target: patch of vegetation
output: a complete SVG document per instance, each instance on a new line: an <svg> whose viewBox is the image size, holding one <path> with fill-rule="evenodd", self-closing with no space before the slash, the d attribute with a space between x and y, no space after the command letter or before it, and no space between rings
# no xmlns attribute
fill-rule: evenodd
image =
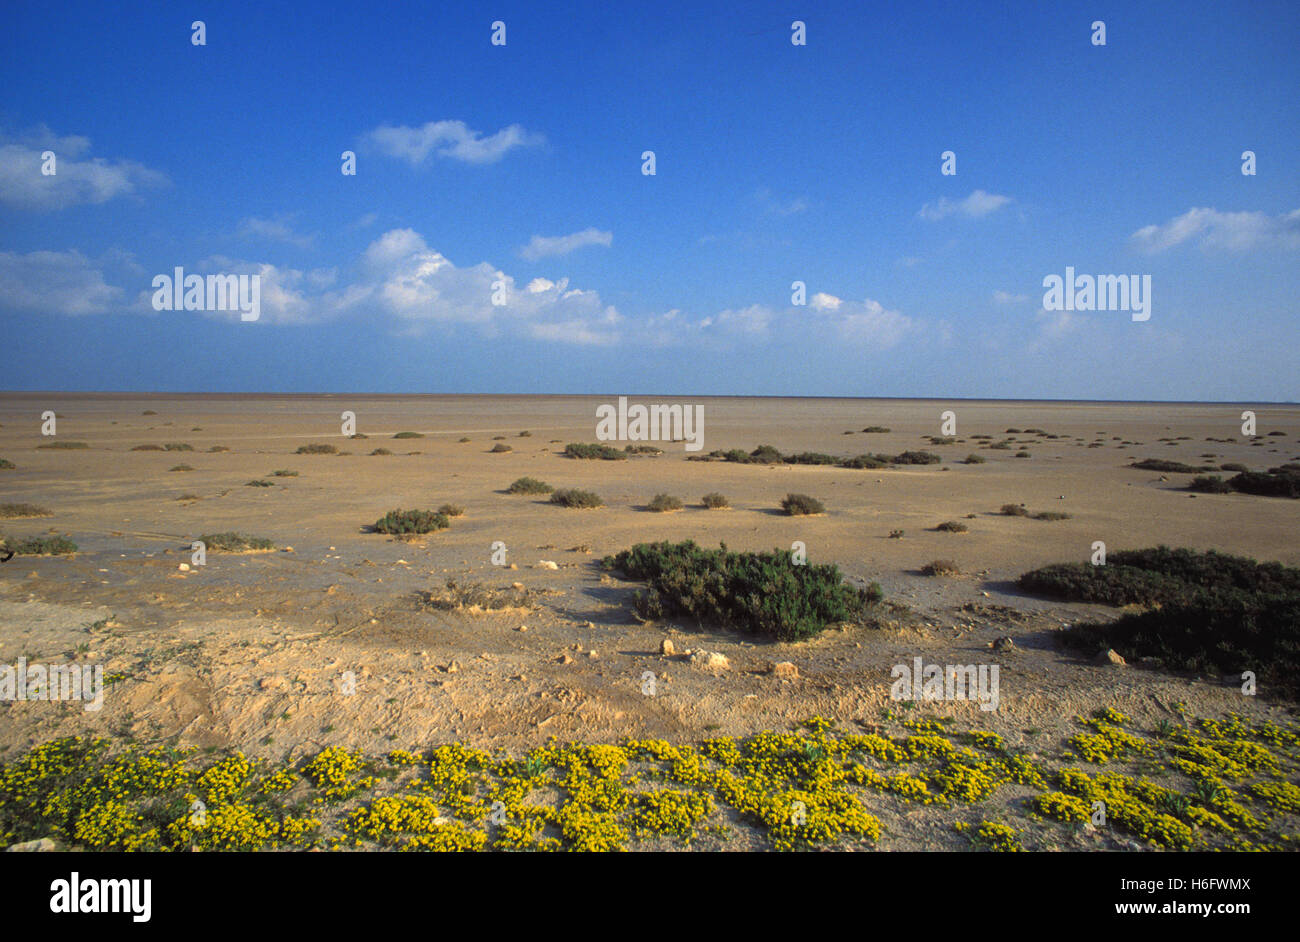
<svg viewBox="0 0 1300 942"><path fill-rule="evenodd" d="M825 506L818 500L808 495L796 493L788 493L781 503L781 507L790 516L807 515L817 515L825 513Z"/></svg>
<svg viewBox="0 0 1300 942"><path fill-rule="evenodd" d="M1000 514L1010 516L1029 516L1029 511L1025 508L1023 504L1012 504L1008 503L1003 505L1000 509Z"/></svg>
<svg viewBox="0 0 1300 942"><path fill-rule="evenodd" d="M1071 519L1072 515L1066 512L1050 511L1042 511L1031 515L1032 519L1043 521L1058 521Z"/></svg>
<svg viewBox="0 0 1300 942"><path fill-rule="evenodd" d="M231 450L226 446L214 445L208 449L209 453L215 453L228 452Z"/></svg>
<svg viewBox="0 0 1300 942"><path fill-rule="evenodd" d="M960 570L958 566L954 561L946 559L935 559L922 566L920 571L923 575L930 576L952 576L960 574Z"/></svg>
<svg viewBox="0 0 1300 942"><path fill-rule="evenodd" d="M269 481L257 479L246 482L245 486L258 487L273 487L274 483Z"/></svg>
<svg viewBox="0 0 1300 942"><path fill-rule="evenodd" d="M986 459L984 457L977 454L970 454L964 459L964 463L969 465L986 463Z"/></svg>
<svg viewBox="0 0 1300 942"><path fill-rule="evenodd" d="M395 510L390 511L373 525L373 529L377 532L397 535L422 534L449 528L450 522L447 515L436 511L420 510Z"/></svg>
<svg viewBox="0 0 1300 942"><path fill-rule="evenodd" d="M313 443L300 446L296 449L296 454L337 454L337 450L336 446L326 443Z"/></svg>
<svg viewBox="0 0 1300 942"><path fill-rule="evenodd" d="M837 465L841 459L829 454L813 452L804 452L783 457L784 463L802 465Z"/></svg>
<svg viewBox="0 0 1300 942"><path fill-rule="evenodd" d="M52 516L52 510L30 503L0 503L0 519L30 518Z"/></svg>
<svg viewBox="0 0 1300 942"><path fill-rule="evenodd" d="M569 508L585 509L603 506L603 500L593 492L578 489L566 488L556 489L550 496L550 503Z"/></svg>
<svg viewBox="0 0 1300 942"><path fill-rule="evenodd" d="M507 489L507 494L540 495L550 494L555 488L545 482L531 477L526 476L516 479Z"/></svg>
<svg viewBox="0 0 1300 942"><path fill-rule="evenodd" d="M578 459L621 460L625 460L628 456L626 452L604 444L588 443L568 443L565 448L563 454L568 457Z"/></svg>
<svg viewBox="0 0 1300 942"><path fill-rule="evenodd" d="M653 456L663 454L663 450L655 446L640 444L632 445L630 444L625 447L624 451L628 454L633 455L649 455Z"/></svg>
<svg viewBox="0 0 1300 942"><path fill-rule="evenodd" d="M458 443L467 443L473 440L469 437L462 437L458 439Z"/></svg>
<svg viewBox="0 0 1300 942"><path fill-rule="evenodd" d="M1218 470L1214 465L1192 466L1181 462L1149 458L1131 463L1129 467L1138 469L1168 473L1196 474Z"/></svg>
<svg viewBox="0 0 1300 942"><path fill-rule="evenodd" d="M876 583L863 590L845 583L835 564L793 564L789 552L739 553L728 551L724 543L718 550L703 549L690 540L675 544L664 542L638 545L602 561L605 567L650 584L646 591L637 595L636 608L644 618L688 616L702 622L786 640L797 640L813 636L830 625L859 620L884 595Z"/></svg>
<svg viewBox="0 0 1300 942"><path fill-rule="evenodd" d="M163 446L156 444L141 444L133 447L129 450L133 451L162 451L164 450Z"/></svg>
<svg viewBox="0 0 1300 942"><path fill-rule="evenodd" d="M939 524L934 528L938 531L943 532L963 533L968 532L968 526L962 523L955 521L946 521Z"/></svg>
<svg viewBox="0 0 1300 942"><path fill-rule="evenodd" d="M725 509L730 507L728 498L720 493L713 492L704 495L702 499L702 505L708 509Z"/></svg>
<svg viewBox="0 0 1300 942"><path fill-rule="evenodd" d="M463 516L465 511L462 506L450 503L444 503L438 508L436 512L450 518Z"/></svg>
<svg viewBox="0 0 1300 942"><path fill-rule="evenodd" d="M273 542L264 538L252 537L233 531L204 534L199 537L200 541L204 543L207 550L214 550L222 552L237 552L263 551L274 550Z"/></svg>
<svg viewBox="0 0 1300 942"><path fill-rule="evenodd" d="M180 464L170 467L168 472L189 472L194 470L193 467L186 464Z"/></svg>
<svg viewBox="0 0 1300 942"><path fill-rule="evenodd" d="M372 456L390 456L394 454L392 451L386 448L381 447L373 450L370 454Z"/></svg>
<svg viewBox="0 0 1300 942"><path fill-rule="evenodd" d="M397 433L392 436L395 439L416 439L426 437L421 433L410 431L403 431Z"/></svg>
<svg viewBox="0 0 1300 942"><path fill-rule="evenodd" d="M38 449L55 449L62 450L87 449L90 447L87 442L77 441L55 441L43 444L37 446Z"/></svg>
<svg viewBox="0 0 1300 942"><path fill-rule="evenodd" d="M661 493L654 496L648 504L647 509L652 512L668 512L682 510L683 504L680 499L670 495Z"/></svg>
<svg viewBox="0 0 1300 942"><path fill-rule="evenodd" d="M77 552L77 544L65 536L59 535L47 535L11 541L0 536L0 544L17 555L45 556L58 555L67 555Z"/></svg>
<svg viewBox="0 0 1300 942"><path fill-rule="evenodd" d="M10 461L6 459L0 459L0 470L11 470L17 467Z"/></svg>
<svg viewBox="0 0 1300 942"><path fill-rule="evenodd" d="M193 446L187 443L181 443L174 442L164 444L163 449L166 451L189 452L194 450Z"/></svg>
<svg viewBox="0 0 1300 942"><path fill-rule="evenodd" d="M507 609L530 609L535 607L535 593L519 584L505 588L495 588L482 583L465 583L449 578L443 589L420 593L420 603L423 607L440 610L496 611Z"/></svg>
<svg viewBox="0 0 1300 942"><path fill-rule="evenodd" d="M867 433L887 433L891 432L891 428L875 425L862 428L862 432Z"/></svg>
<svg viewBox="0 0 1300 942"><path fill-rule="evenodd" d="M511 446L498 442L490 449L490 453L503 453L512 452L513 450L512 446Z"/></svg>
<svg viewBox="0 0 1300 942"><path fill-rule="evenodd" d="M1285 465L1265 472L1242 472L1229 479L1227 483L1233 490L1243 493L1261 496L1270 496L1294 498L1300 497L1300 470Z"/></svg>

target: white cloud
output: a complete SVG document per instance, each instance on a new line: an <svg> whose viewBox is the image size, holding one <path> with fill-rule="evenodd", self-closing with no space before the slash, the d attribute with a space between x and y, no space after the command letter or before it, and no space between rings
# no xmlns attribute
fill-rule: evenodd
<svg viewBox="0 0 1300 942"><path fill-rule="evenodd" d="M123 298L122 289L105 283L103 272L95 262L76 251L63 252L37 251L22 255L0 251L0 310L66 315L89 315L106 313Z"/></svg>
<svg viewBox="0 0 1300 942"><path fill-rule="evenodd" d="M786 201L782 201L775 198L769 189L765 187L759 189L754 195L754 199L765 213L778 216L787 216L805 212L809 207L807 200L801 197Z"/></svg>
<svg viewBox="0 0 1300 942"><path fill-rule="evenodd" d="M993 300L999 304L1016 304L1025 302L1029 300L1028 295L1018 294L1013 294L1002 290L998 290L993 293Z"/></svg>
<svg viewBox="0 0 1300 942"><path fill-rule="evenodd" d="M421 127L383 125L368 132L364 137L384 155L406 160L414 166L422 164L433 154L475 164L495 163L513 148L544 143L544 138L539 134L531 134L515 123L485 138L480 132L470 130L462 120L446 120L427 123Z"/></svg>
<svg viewBox="0 0 1300 942"><path fill-rule="evenodd" d="M1278 247L1292 248L1300 246L1300 209L1273 218L1262 212L1221 212L1208 208L1194 208L1162 225L1149 225L1136 231L1129 239L1136 248L1153 253L1164 251L1189 241L1196 241L1204 249L1221 249L1229 251L1243 251L1255 248Z"/></svg>
<svg viewBox="0 0 1300 942"><path fill-rule="evenodd" d="M918 214L921 218L933 221L956 215L971 218L977 218L987 215L1008 204L1012 201L1010 197L988 193L982 190L975 190L967 198L953 202L945 198L940 198L937 203L924 205Z"/></svg>
<svg viewBox="0 0 1300 942"><path fill-rule="evenodd" d="M90 140L80 136L59 137L47 128L43 126L20 135L0 137L0 203L25 210L58 210L81 204L102 204L116 197L132 194L143 188L165 185L168 181L164 175L131 160L108 160L101 158L76 159L89 150ZM54 175L42 174L43 153L48 150L55 154Z"/></svg>
<svg viewBox="0 0 1300 942"><path fill-rule="evenodd" d="M520 250L520 255L531 262L546 257L564 255L583 247L593 245L610 246L612 242L612 233L589 227L583 231L564 236L548 237L534 235L527 246Z"/></svg>
<svg viewBox="0 0 1300 942"><path fill-rule="evenodd" d="M297 234L284 218L266 219L255 217L247 217L240 223L238 233L242 237L262 238L286 243L302 248L310 247L315 236Z"/></svg>

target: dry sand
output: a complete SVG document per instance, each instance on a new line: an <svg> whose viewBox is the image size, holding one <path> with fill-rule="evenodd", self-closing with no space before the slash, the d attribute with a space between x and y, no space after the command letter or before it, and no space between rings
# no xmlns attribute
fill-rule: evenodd
<svg viewBox="0 0 1300 942"><path fill-rule="evenodd" d="M375 751L458 740L490 748L523 749L553 736L597 742L650 734L678 741L783 728L814 714L870 722L889 704L890 666L918 657L939 664L988 663L990 641L1010 634L1019 651L1001 658L1001 705L994 714L967 703L925 704L935 716L964 716L1020 745L1042 731L1069 734L1074 714L1109 704L1150 721L1181 699L1202 716L1233 709L1256 716L1280 714L1288 705L1204 678L1094 665L1054 645L1061 625L1115 611L1025 597L1012 581L1033 566L1088 558L1095 540L1113 550L1165 543L1300 564L1300 502L1238 495L1189 495L1186 476L1129 469L1128 462L1143 457L1267 467L1300 458L1300 407L1233 405L703 398L705 451L758 446L849 454L927 449L945 456L943 465L877 471L687 461L681 444L663 444L664 455L613 462L562 457L565 442L594 440L597 397L227 396L7 394L0 396L0 455L18 467L0 472L0 499L48 506L52 517L0 522L7 537L66 532L81 548L72 558L17 557L0 566L0 663L62 661L68 654L120 676L97 714L73 704L0 703L2 751L78 732L231 747L267 757L297 756L334 743ZM597 560L641 541L686 539L748 551L805 543L810 562L835 562L855 582L879 581L887 594L886 627L833 629L804 644L775 644L686 624L639 622L629 603L636 586L601 572ZM479 615L423 609L417 596L450 578L504 588L517 581L543 594L533 610ZM365 530L390 508L435 508L446 501L466 508L449 529L411 543ZM503 490L522 475L598 492L606 507L570 511ZM271 539L277 552L237 555L209 552L206 566L181 571L199 534L229 530ZM726 654L731 668L713 672L658 653L663 640ZM1001 438L1011 428L1042 428L1059 439L1020 434L1032 457L978 448L977 433ZM776 508L789 490L822 498L826 516L793 519ZM44 410L58 412L57 440L86 441L88 450L39 449ZM998 515L1005 502L1073 515L1056 523ZM960 443L931 446L946 408L956 411ZM918 567L939 556L958 562L962 576L922 577ZM681 497L685 510L657 515L642 508L659 491ZM342 438L339 414L355 411L364 441ZM794 661L800 677L782 680L763 671L769 661ZM712 490L729 496L732 510L704 511L698 499ZM189 442L194 452L131 451L135 444ZM298 445L325 442L350 455L297 455ZM1259 438L1241 436L1242 408L1259 412ZM493 542L503 541L515 570L490 564ZM969 524L968 534L935 532L934 525L955 518ZM640 692L646 670L657 676L655 697ZM489 454L498 434L514 451ZM867 425L889 426L889 434L862 434ZM977 450L987 464L958 463Z"/></svg>

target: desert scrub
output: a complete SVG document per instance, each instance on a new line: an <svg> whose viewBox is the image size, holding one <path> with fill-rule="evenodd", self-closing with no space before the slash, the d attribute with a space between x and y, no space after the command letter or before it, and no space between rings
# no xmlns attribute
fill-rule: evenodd
<svg viewBox="0 0 1300 942"><path fill-rule="evenodd" d="M296 454L328 454L332 455L337 454L337 450L336 446L325 443L313 443L300 446L296 449Z"/></svg>
<svg viewBox="0 0 1300 942"><path fill-rule="evenodd" d="M199 538L207 550L215 550L221 552L249 552L274 550L273 542L264 538L252 537L236 532L227 532L203 534Z"/></svg>
<svg viewBox="0 0 1300 942"><path fill-rule="evenodd" d="M56 535L29 538L13 542L0 538L0 542L17 555L45 556L56 555L70 555L78 551L77 544L65 536Z"/></svg>
<svg viewBox="0 0 1300 942"><path fill-rule="evenodd" d="M170 451L187 452L194 451L194 449L189 443L181 443L173 442L164 444L163 449L165 451Z"/></svg>
<svg viewBox="0 0 1300 942"><path fill-rule="evenodd" d="M871 425L862 429L862 433L888 433L892 430L888 427L876 425Z"/></svg>
<svg viewBox="0 0 1300 942"><path fill-rule="evenodd" d="M168 469L169 472L185 472L194 471L193 467L186 464L178 464Z"/></svg>
<svg viewBox="0 0 1300 942"><path fill-rule="evenodd" d="M507 493L527 495L543 495L552 493L554 489L551 485L535 478L525 476L517 479L507 488Z"/></svg>
<svg viewBox="0 0 1300 942"><path fill-rule="evenodd" d="M374 531L382 533L399 535L428 533L448 528L451 525L447 515L435 511L423 510L409 510L393 509L373 524Z"/></svg>
<svg viewBox="0 0 1300 942"><path fill-rule="evenodd" d="M299 476L299 472L295 470L283 469L279 469L271 472L271 476L276 477L295 477Z"/></svg>
<svg viewBox="0 0 1300 942"><path fill-rule="evenodd" d="M390 456L394 454L390 449L380 447L373 450L370 454L370 456Z"/></svg>
<svg viewBox="0 0 1300 942"><path fill-rule="evenodd" d="M520 585L503 588L497 588L476 582L463 583L449 577L443 589L418 593L421 607L436 610L464 610L472 613L513 609L530 609L535 607L535 593Z"/></svg>
<svg viewBox="0 0 1300 942"><path fill-rule="evenodd" d="M716 492L705 494L701 500L703 506L707 509L726 509L730 507L728 498L721 494Z"/></svg>
<svg viewBox="0 0 1300 942"><path fill-rule="evenodd" d="M245 483L245 486L266 488L275 486L273 482L260 479L254 479Z"/></svg>
<svg viewBox="0 0 1300 942"><path fill-rule="evenodd" d="M960 574L960 570L958 566L954 561L945 559L935 559L923 565L920 570L923 575L930 576L954 576Z"/></svg>
<svg viewBox="0 0 1300 942"><path fill-rule="evenodd" d="M157 444L142 444L131 447L130 451L162 451L164 450L162 446Z"/></svg>
<svg viewBox="0 0 1300 942"><path fill-rule="evenodd" d="M489 453L503 453L512 452L513 450L512 446L507 445L498 441L489 451Z"/></svg>
<svg viewBox="0 0 1300 942"><path fill-rule="evenodd" d="M580 509L595 508L603 506L603 500L593 492L578 489L562 488L551 493L550 503L569 508L576 508Z"/></svg>
<svg viewBox="0 0 1300 942"><path fill-rule="evenodd" d="M1219 470L1213 465L1193 466L1180 462L1161 459L1143 459L1132 463L1128 466L1138 469L1169 473L1195 474Z"/></svg>
<svg viewBox="0 0 1300 942"><path fill-rule="evenodd" d="M16 468L16 465L12 462L6 459L0 459L0 470L11 470Z"/></svg>
<svg viewBox="0 0 1300 942"><path fill-rule="evenodd" d="M964 459L964 463L969 465L986 463L986 459L982 456L971 453Z"/></svg>
<svg viewBox="0 0 1300 942"><path fill-rule="evenodd" d="M795 493L788 493L781 503L782 509L790 516L809 515L819 515L825 513L825 506L818 500L808 495Z"/></svg>
<svg viewBox="0 0 1300 942"><path fill-rule="evenodd" d="M942 532L964 533L969 531L968 526L957 521L946 521L936 525L935 530Z"/></svg>
<svg viewBox="0 0 1300 942"><path fill-rule="evenodd" d="M667 494L660 493L654 496L647 505L647 510L658 513L676 511L683 509L683 504L680 499Z"/></svg>
<svg viewBox="0 0 1300 942"><path fill-rule="evenodd" d="M48 509L31 503L0 503L0 519L33 518L51 516L53 512Z"/></svg>
<svg viewBox="0 0 1300 942"><path fill-rule="evenodd" d="M858 620L884 595L876 583L863 590L845 583L835 564L795 565L787 552L739 553L728 551L724 543L718 550L703 549L690 540L680 543L643 543L601 561L605 568L621 571L628 578L648 582L649 588L636 596L636 608L644 618L685 617L789 641L809 637L830 625Z"/></svg>
<svg viewBox="0 0 1300 942"><path fill-rule="evenodd" d="M1058 521L1071 519L1072 515L1064 512L1048 511L1042 511L1031 515L1031 519L1042 521Z"/></svg>
<svg viewBox="0 0 1300 942"><path fill-rule="evenodd" d="M411 431L402 431L391 436L395 439L416 439L425 437L422 433Z"/></svg>
<svg viewBox="0 0 1300 942"><path fill-rule="evenodd" d="M1000 509L999 514L1009 516L1029 516L1029 512L1023 504L1012 504L1008 503L1003 505Z"/></svg>
<svg viewBox="0 0 1300 942"><path fill-rule="evenodd" d="M87 442L77 441L55 441L36 446L39 449L58 449L62 450L79 449L87 449L90 447Z"/></svg>
<svg viewBox="0 0 1300 942"><path fill-rule="evenodd" d="M567 457L581 459L626 460L629 454L616 448L602 444L570 443L565 446L563 454Z"/></svg>
<svg viewBox="0 0 1300 942"><path fill-rule="evenodd" d="M447 517L459 517L464 515L465 510L462 506L450 503L444 503L438 507L436 513L441 514Z"/></svg>

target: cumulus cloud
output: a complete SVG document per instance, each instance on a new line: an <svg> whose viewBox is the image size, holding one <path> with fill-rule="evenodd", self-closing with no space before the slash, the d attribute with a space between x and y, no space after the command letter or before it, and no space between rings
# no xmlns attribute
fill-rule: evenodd
<svg viewBox="0 0 1300 942"><path fill-rule="evenodd" d="M977 189L964 199L955 201L941 198L935 203L926 203L917 214L923 219L934 221L953 216L960 216L970 218L978 218L989 214L1012 202L1010 197L990 193Z"/></svg>
<svg viewBox="0 0 1300 942"><path fill-rule="evenodd" d="M998 290L993 293L993 300L999 304L1016 304L1025 302L1029 300L1029 296L1021 294L1015 294L1001 290Z"/></svg>
<svg viewBox="0 0 1300 942"><path fill-rule="evenodd" d="M1205 249L1218 249L1236 252L1259 248L1276 247L1291 248L1300 247L1300 209L1276 216L1270 216L1262 212L1221 212L1208 208L1194 208L1162 225L1148 225L1136 231L1130 238L1131 243L1141 250L1152 253L1161 252L1188 242L1195 242Z"/></svg>
<svg viewBox="0 0 1300 942"><path fill-rule="evenodd" d="M133 194L144 188L164 185L168 182L165 176L134 161L82 156L90 150L90 140L81 136L59 136L43 125L21 135L0 137L0 203L20 209L39 211L58 210L81 204L101 204L117 197ZM46 175L42 172L46 150L54 153L54 174Z"/></svg>
<svg viewBox="0 0 1300 942"><path fill-rule="evenodd" d="M592 228L568 235L551 237L533 236L528 245L520 250L520 255L531 262L545 257L565 255L582 247L593 245L610 246L612 242L612 233Z"/></svg>
<svg viewBox="0 0 1300 942"><path fill-rule="evenodd" d="M37 251L25 254L0 252L0 309L16 312L68 315L92 315L109 312L123 297L123 290L106 283L100 265L78 252Z"/></svg>
<svg viewBox="0 0 1300 942"><path fill-rule="evenodd" d="M544 138L539 134L529 133L516 123L487 136L469 129L462 120L445 120L427 123L421 127L382 125L367 133L364 138L381 153L394 158L405 159L414 166L424 164L431 154L473 164L483 164L496 162L512 149L544 143Z"/></svg>

